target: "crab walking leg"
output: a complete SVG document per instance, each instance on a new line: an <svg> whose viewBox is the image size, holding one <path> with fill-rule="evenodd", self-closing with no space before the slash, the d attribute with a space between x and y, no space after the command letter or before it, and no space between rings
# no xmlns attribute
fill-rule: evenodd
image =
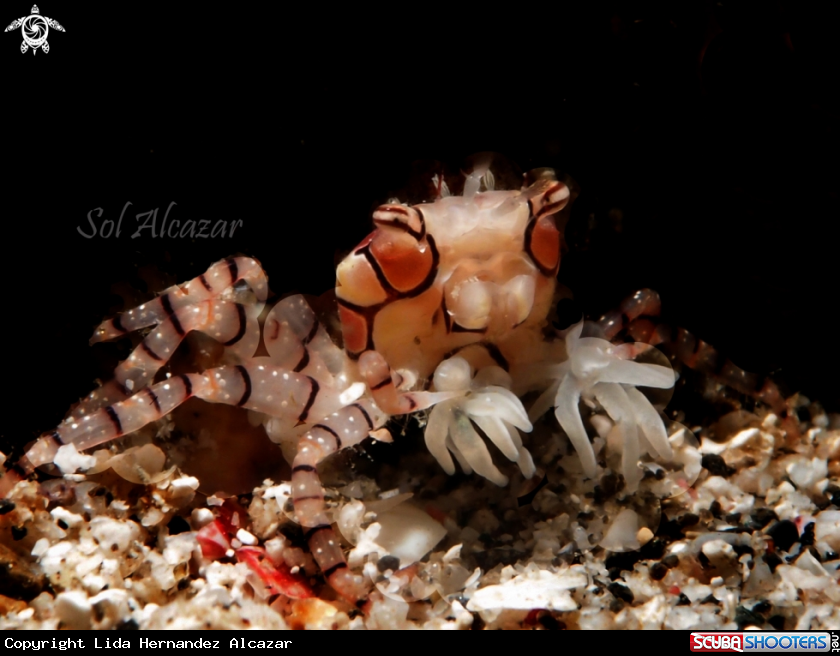
<svg viewBox="0 0 840 656"><path fill-rule="evenodd" d="M264 341L273 364L298 372L304 371L317 377L322 373L339 374L343 372L347 362L347 355L333 343L326 330L321 324L302 295L294 295L280 301L271 310L266 317L264 327Z"/></svg>
<svg viewBox="0 0 840 656"><path fill-rule="evenodd" d="M689 368L713 377L737 391L768 404L776 414L785 419L789 414L786 402L775 382L770 378L745 371L723 356L712 346L683 328L673 329L660 321L661 303L659 295L651 289L641 289L622 302L619 309L605 314L597 323L604 333L606 338L612 340L623 332L635 341L660 346ZM799 433L793 422L786 422L789 430Z"/></svg>
<svg viewBox="0 0 840 656"><path fill-rule="evenodd" d="M102 323L95 331L90 344L116 338L136 330L161 323L167 318L183 308L217 297L240 281L245 281L254 293L259 302L263 303L267 297L268 290L267 279L258 261L252 258L239 257L225 259L214 264L203 274L183 285L177 285L169 289L159 297Z"/></svg>
<svg viewBox="0 0 840 656"><path fill-rule="evenodd" d="M646 288L640 290L623 300L618 309L611 310L603 316L596 324L603 330L605 339L612 340L633 321L644 316L654 317L659 315L661 311L661 301L658 293L650 289ZM654 343L643 339L639 339L635 341L642 341L648 343Z"/></svg>
<svg viewBox="0 0 840 656"><path fill-rule="evenodd" d="M130 398L78 419L70 417L55 430L39 438L35 443L16 464L9 466L0 483L0 495L5 496L15 484L33 472L35 468L53 461L60 447L67 444L73 444L77 450L88 449L139 429L169 413L207 383L201 374L190 374L174 377L145 389Z"/></svg>
<svg viewBox="0 0 840 656"><path fill-rule="evenodd" d="M84 450L104 443L136 430L164 416L192 396L211 402L237 406L283 418L292 426L306 422L310 414L320 416L337 408L340 402L330 389L325 389L312 377L296 373L253 359L245 365L227 366L211 369L201 374L190 374L173 377L144 389L128 399L108 406L81 418L70 417L55 430L39 438L19 462L9 467L0 487L4 495L18 481L33 471L35 467L52 462L60 446L73 443L77 450Z"/></svg>
<svg viewBox="0 0 840 656"><path fill-rule="evenodd" d="M213 299L181 308L163 320L138 346L125 361L116 367L114 379L91 393L72 411L72 416L80 418L116 401L120 401L150 384L158 370L168 361L178 346L188 333L194 331L203 332L220 342L241 359L245 359L253 355L259 343L258 306L233 303L217 299Z"/></svg>
<svg viewBox="0 0 840 656"><path fill-rule="evenodd" d="M464 395L464 391L426 392L398 392L394 383L390 369L383 356L375 351L366 351L359 357L359 369L377 404L384 411L393 415L406 414L425 409L443 401Z"/></svg>
<svg viewBox="0 0 840 656"><path fill-rule="evenodd" d="M355 602L366 595L362 577L354 575L349 568L325 510L324 493L316 468L318 464L328 456L343 448L357 444L367 437L371 431L383 425L387 417L370 401L362 400L333 413L314 426L301 438L292 469L292 496L296 515L304 531L312 554L331 586L343 596Z"/></svg>
<svg viewBox="0 0 840 656"><path fill-rule="evenodd" d="M781 417L785 418L789 414L787 404L776 383L768 377L745 371L720 354L716 349L701 339L697 338L687 330L681 328L676 331L674 350L678 359L690 368L714 377L741 393L766 403Z"/></svg>

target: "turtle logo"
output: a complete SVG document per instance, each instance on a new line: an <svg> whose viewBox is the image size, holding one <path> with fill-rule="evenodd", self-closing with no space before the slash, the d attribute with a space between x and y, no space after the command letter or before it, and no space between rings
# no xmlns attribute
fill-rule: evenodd
<svg viewBox="0 0 840 656"><path fill-rule="evenodd" d="M56 20L41 15L37 5L33 5L31 15L17 19L10 24L5 30L6 33L20 27L23 37L23 41L20 48L22 53L26 53L30 47L35 55L39 47L46 53L48 53L50 48L46 39L50 28L63 32L66 30Z"/></svg>

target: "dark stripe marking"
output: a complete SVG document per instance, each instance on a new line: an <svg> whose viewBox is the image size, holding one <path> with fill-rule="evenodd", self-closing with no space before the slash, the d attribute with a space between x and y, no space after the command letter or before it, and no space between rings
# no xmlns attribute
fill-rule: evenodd
<svg viewBox="0 0 840 656"><path fill-rule="evenodd" d="M239 373L243 380L245 390L241 398L237 404L237 408L243 406L249 399L252 393L252 387L251 378L246 368L242 365L237 365L235 368Z"/></svg>
<svg viewBox="0 0 840 656"><path fill-rule="evenodd" d="M541 208L539 213L538 218L549 215L558 211L561 206L563 206L568 199L567 198L562 200L546 205Z"/></svg>
<svg viewBox="0 0 840 656"><path fill-rule="evenodd" d="M293 503L297 503L301 501L317 499L324 500L324 494L320 494L318 495L312 495L301 497L293 497Z"/></svg>
<svg viewBox="0 0 840 656"><path fill-rule="evenodd" d="M342 442L339 436L336 431L327 426L323 424L317 424L313 426L313 431L315 428L319 428L329 433L333 436L336 441L336 450L340 450L342 447Z"/></svg>
<svg viewBox="0 0 840 656"><path fill-rule="evenodd" d="M161 357L151 349L151 347L146 343L146 339L141 343L141 347L146 354L154 360L160 362L164 361L164 358Z"/></svg>
<svg viewBox="0 0 840 656"><path fill-rule="evenodd" d="M502 368L506 371L509 371L509 363L496 345L489 342L483 341L469 344L453 349L446 354L445 353L444 359L450 358L465 349L473 346L477 346L485 348L489 356Z"/></svg>
<svg viewBox="0 0 840 656"><path fill-rule="evenodd" d="M452 320L450 315L447 309L446 302L446 296L445 292L442 294L441 309L443 315L446 332L448 334L451 332Z"/></svg>
<svg viewBox="0 0 840 656"><path fill-rule="evenodd" d="M389 374L389 376L371 387L371 390L374 391L378 390L392 383L392 380Z"/></svg>
<svg viewBox="0 0 840 656"><path fill-rule="evenodd" d="M123 327L122 322L121 315L118 315L111 320L111 322L113 327L122 333L129 332Z"/></svg>
<svg viewBox="0 0 840 656"><path fill-rule="evenodd" d="M301 372L308 365L310 361L310 357L307 349L304 346L303 350L303 354L300 360L297 365L292 370L297 373Z"/></svg>
<svg viewBox="0 0 840 656"><path fill-rule="evenodd" d="M19 463L16 463L8 465L7 470L8 473L13 473L17 475L22 479L25 479L28 475L27 470Z"/></svg>
<svg viewBox="0 0 840 656"><path fill-rule="evenodd" d="M452 322L451 333L462 333L483 334L487 331L487 327L475 329L469 329L462 326L456 322Z"/></svg>
<svg viewBox="0 0 840 656"><path fill-rule="evenodd" d="M369 427L369 430L373 430L374 425L368 413L361 404L355 403L351 406L356 408L360 411Z"/></svg>
<svg viewBox="0 0 840 656"><path fill-rule="evenodd" d="M303 465L298 465L292 468L292 474L302 471L307 472L312 472L317 471L315 467L310 465L302 464Z"/></svg>
<svg viewBox="0 0 840 656"><path fill-rule="evenodd" d="M500 350L495 344L490 343L486 343L482 345L484 345L492 359L498 363L505 371L509 371L509 363L503 355Z"/></svg>
<svg viewBox="0 0 840 656"><path fill-rule="evenodd" d="M407 224L399 221L390 221L374 219L374 223L378 225L381 224L403 230L419 241L424 238L426 234L425 225L425 218L418 206L410 206L419 216L421 226L420 231L416 231ZM410 216L409 212L406 208L397 206L381 206L375 211L390 212L408 217Z"/></svg>
<svg viewBox="0 0 840 656"><path fill-rule="evenodd" d="M161 409L158 398L151 388L145 388L143 391L147 393L148 396L156 410L160 415Z"/></svg>
<svg viewBox="0 0 840 656"><path fill-rule="evenodd" d="M161 298L161 302L165 312L170 320L175 330L180 337L182 337L186 334L171 304L171 301L168 294L164 294Z"/></svg>
<svg viewBox="0 0 840 656"><path fill-rule="evenodd" d="M526 228L524 236L524 249L529 257L541 273L548 277L552 277L557 274L555 268L546 268L537 258L533 252L532 247L532 236L537 223L537 218L532 218ZM559 266L559 258L558 260L557 266Z"/></svg>
<svg viewBox="0 0 840 656"><path fill-rule="evenodd" d="M171 300L167 292L160 297L161 304L164 312L167 316L173 314L174 312L173 308L171 304Z"/></svg>
<svg viewBox="0 0 840 656"><path fill-rule="evenodd" d="M231 339L223 343L224 346L230 346L238 342L245 335L247 324L245 310L243 305L238 303L234 305L236 306L239 322L239 328L235 336Z"/></svg>
<svg viewBox="0 0 840 656"><path fill-rule="evenodd" d="M335 565L331 567L324 571L324 576L328 579L332 574L341 569L347 568L349 566L344 562L340 562Z"/></svg>
<svg viewBox="0 0 840 656"><path fill-rule="evenodd" d="M107 406L104 410L109 417L115 428L118 435L122 435L122 428L120 419L113 406Z"/></svg>
<svg viewBox="0 0 840 656"><path fill-rule="evenodd" d="M199 280L203 286L204 286L207 291L211 292L213 291L204 274L199 275Z"/></svg>
<svg viewBox="0 0 840 656"><path fill-rule="evenodd" d="M356 252L364 256L371 266L378 281L385 292L394 298L414 298L430 288L437 276L440 258L434 239L430 234L426 239L428 246L429 244L432 260L429 271L425 279L412 289L402 292L394 288L387 279L376 258L370 249L370 243Z"/></svg>
<svg viewBox="0 0 840 656"><path fill-rule="evenodd" d="M49 434L50 439L56 444L56 446L60 447L64 445L64 441L62 440L58 431L54 431Z"/></svg>
<svg viewBox="0 0 840 656"><path fill-rule="evenodd" d="M330 524L321 524L310 528L304 531L304 539L308 542L317 532L328 529L332 529Z"/></svg>
<svg viewBox="0 0 840 656"><path fill-rule="evenodd" d="M370 265L380 285L387 294L393 296L399 296L400 292L393 287L387 279L376 258L370 249L370 243L358 251L356 253L363 255Z"/></svg>
<svg viewBox="0 0 840 656"><path fill-rule="evenodd" d="M233 258L228 258L224 261L227 265L231 280L230 284L233 285L238 279L238 266L236 262Z"/></svg>
<svg viewBox="0 0 840 656"><path fill-rule="evenodd" d="M178 377L182 380L185 387L186 397L190 397L192 394L192 384L190 380L187 375L182 375Z"/></svg>
<svg viewBox="0 0 840 656"><path fill-rule="evenodd" d="M313 322L313 325L309 332L304 338L301 342L305 345L312 341L316 335L319 327L319 323L316 318Z"/></svg>
<svg viewBox="0 0 840 656"><path fill-rule="evenodd" d="M437 276L440 260L440 256L434 238L429 234L426 239L432 255L432 263L428 274L425 280L412 290L404 295L409 298L414 297L424 292L432 286Z"/></svg>
<svg viewBox="0 0 840 656"><path fill-rule="evenodd" d="M420 217L421 229L420 233L418 237L418 241L426 237L426 226L425 217L421 209L417 206L413 206L413 207Z"/></svg>
<svg viewBox="0 0 840 656"><path fill-rule="evenodd" d="M319 383L315 379L310 376L307 376L311 383L312 389L309 397L301 413L298 418L298 424L304 423L312 406L319 391L320 387Z"/></svg>
<svg viewBox="0 0 840 656"><path fill-rule="evenodd" d="M365 320L367 341L364 349L358 352L348 352L348 356L353 360L357 360L364 350L375 350L373 338L373 325L378 311L386 305L388 301L370 306L366 307L361 306L345 301L341 299L337 299L337 305L345 308L358 315Z"/></svg>
<svg viewBox="0 0 840 656"><path fill-rule="evenodd" d="M421 231L416 231L407 224L398 220L390 221L379 219L374 219L374 224L378 226L385 226L403 231L419 241L422 240L425 235L425 225L422 221L422 214L421 217Z"/></svg>

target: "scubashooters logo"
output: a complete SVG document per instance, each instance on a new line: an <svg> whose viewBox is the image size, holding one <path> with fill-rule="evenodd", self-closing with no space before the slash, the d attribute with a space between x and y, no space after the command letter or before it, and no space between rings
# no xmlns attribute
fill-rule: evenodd
<svg viewBox="0 0 840 656"><path fill-rule="evenodd" d="M5 32L9 32L20 27L23 37L23 41L20 47L21 53L25 53L31 48L34 56L40 47L44 53L49 53L50 47L47 38L50 28L65 33L65 28L53 19L41 15L37 5L32 6L31 15L19 18L6 27Z"/></svg>
<svg viewBox="0 0 840 656"><path fill-rule="evenodd" d="M828 632L772 632L751 631L747 632L692 632L690 636L690 648L692 652L744 652L805 653L812 652L817 653L828 652L832 650L832 635Z"/></svg>

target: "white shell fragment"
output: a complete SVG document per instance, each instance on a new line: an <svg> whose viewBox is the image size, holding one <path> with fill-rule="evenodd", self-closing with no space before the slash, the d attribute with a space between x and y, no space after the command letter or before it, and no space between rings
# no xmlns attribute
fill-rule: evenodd
<svg viewBox="0 0 840 656"><path fill-rule="evenodd" d="M393 556L399 558L401 567L409 565L420 560L440 542L446 534L446 529L425 512L408 503L404 503L391 510L378 514L377 519L380 529L376 542L384 551Z"/></svg>
<svg viewBox="0 0 840 656"><path fill-rule="evenodd" d="M80 470L85 470L91 468L96 463L96 459L92 456L80 454L73 443L60 446L53 461L63 474L73 474Z"/></svg>
<svg viewBox="0 0 840 656"><path fill-rule="evenodd" d="M121 477L135 484L147 484L156 480L158 476L162 472L166 457L161 449L151 444L147 444L136 449L129 449L124 453L112 458L110 462L111 468Z"/></svg>
<svg viewBox="0 0 840 656"><path fill-rule="evenodd" d="M92 606L86 594L81 591L67 591L59 594L56 599L56 613L64 625L69 629L91 629Z"/></svg>
<svg viewBox="0 0 840 656"><path fill-rule="evenodd" d="M578 605L568 591L588 585L588 578L582 568L570 568L556 572L530 567L526 571L502 584L489 586L476 591L467 605L467 609L473 611L498 610L502 609L529 610L537 608L558 611L573 611L578 609Z"/></svg>
<svg viewBox="0 0 840 656"><path fill-rule="evenodd" d="M600 546L610 551L621 552L639 549L642 545L639 540L640 520L639 516L634 510L626 508L618 514L609 526L604 537L600 542Z"/></svg>

